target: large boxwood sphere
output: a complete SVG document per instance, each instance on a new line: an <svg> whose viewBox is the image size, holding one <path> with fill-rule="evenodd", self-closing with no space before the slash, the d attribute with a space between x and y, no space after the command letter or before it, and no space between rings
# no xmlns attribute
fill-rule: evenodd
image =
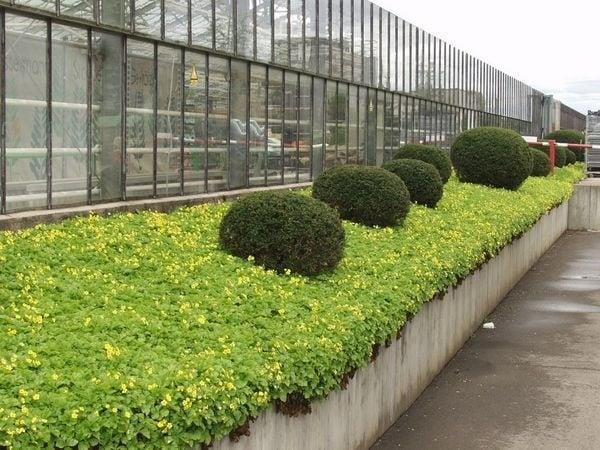
<svg viewBox="0 0 600 450"><path fill-rule="evenodd" d="M256 263L281 272L287 269L303 275L315 275L335 268L343 256L345 240L345 233L338 213L322 202L306 196L291 192L262 192L253 194L234 203L224 217L220 225L219 236L221 247L230 254L243 258L254 257Z"/></svg>
<svg viewBox="0 0 600 450"><path fill-rule="evenodd" d="M550 173L551 169L551 164L549 159L547 155L543 151L536 149L531 149L533 161L531 176L541 177L545 177Z"/></svg>
<svg viewBox="0 0 600 450"><path fill-rule="evenodd" d="M450 158L448 154L442 150L434 146L418 144L409 144L399 149L394 158L397 159L417 159L433 165L438 171L443 183L446 183L450 177L452 168Z"/></svg>
<svg viewBox="0 0 600 450"><path fill-rule="evenodd" d="M433 165L417 159L398 159L384 165L383 168L399 176L405 183L409 192L411 201L431 208L435 207L443 195L443 183L438 171Z"/></svg>
<svg viewBox="0 0 600 450"><path fill-rule="evenodd" d="M569 149L566 149L566 164L568 165L573 164L577 162L577 157L575 152Z"/></svg>
<svg viewBox="0 0 600 450"><path fill-rule="evenodd" d="M554 140L559 143L576 144L580 144L585 143L585 136L583 132L576 130L558 130L545 135L544 138L546 140ZM585 161L585 152L581 150L574 151L577 161Z"/></svg>
<svg viewBox="0 0 600 450"><path fill-rule="evenodd" d="M511 130L493 127L483 127L470 130L459 135L452 147L451 154L451 159L460 181L486 185L499 188L516 189L522 184L529 175L531 170L531 153L527 143L519 134Z"/></svg>
<svg viewBox="0 0 600 450"><path fill-rule="evenodd" d="M313 185L313 196L338 210L341 218L369 226L394 226L403 222L410 208L409 193L403 181L395 175L381 168L364 166L346 165L335 167L326 171L317 178Z"/></svg>

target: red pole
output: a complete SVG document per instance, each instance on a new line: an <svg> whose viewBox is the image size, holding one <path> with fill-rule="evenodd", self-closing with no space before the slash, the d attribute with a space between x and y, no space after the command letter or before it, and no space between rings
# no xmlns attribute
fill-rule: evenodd
<svg viewBox="0 0 600 450"><path fill-rule="evenodd" d="M549 143L549 157L551 165L551 169L553 173L554 172L556 161L556 141L554 140L550 140Z"/></svg>

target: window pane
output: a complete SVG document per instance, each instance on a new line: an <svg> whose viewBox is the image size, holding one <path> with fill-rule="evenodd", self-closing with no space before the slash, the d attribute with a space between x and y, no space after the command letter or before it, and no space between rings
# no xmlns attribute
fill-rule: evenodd
<svg viewBox="0 0 600 450"><path fill-rule="evenodd" d="M379 91L377 95L377 148L376 165L380 166L384 163L385 149L385 116L386 112L385 107L385 92Z"/></svg>
<svg viewBox="0 0 600 450"><path fill-rule="evenodd" d="M297 182L298 178L298 166L299 162L298 153L299 149L298 145L299 141L298 130L298 74L290 72L285 72L285 91L284 95L285 111L285 118L283 138L284 148L284 159L283 163L284 169L284 184Z"/></svg>
<svg viewBox="0 0 600 450"><path fill-rule="evenodd" d="M337 96L337 82L328 80L326 84L327 86L326 97L326 149L325 168L327 169L339 164L338 163L337 146L338 135L337 126L337 109L338 105Z"/></svg>
<svg viewBox="0 0 600 450"><path fill-rule="evenodd" d="M373 13L372 44L372 54L373 74L373 78L372 82L373 86L381 86L381 57L380 18L381 8L373 4Z"/></svg>
<svg viewBox="0 0 600 450"><path fill-rule="evenodd" d="M231 61L231 103L230 108L231 112L230 129L229 172L229 185L230 189L234 189L241 188L246 186L246 154L247 124L248 120L247 113L248 87L248 68L247 63L239 61Z"/></svg>
<svg viewBox="0 0 600 450"><path fill-rule="evenodd" d="M182 93L181 88L181 50L158 46L158 64L157 131L157 189L159 195L175 195L181 192L181 135L182 131L181 116Z"/></svg>
<svg viewBox="0 0 600 450"><path fill-rule="evenodd" d="M207 132L206 125L206 55L187 51L185 58L186 66L185 83L184 144L185 148L184 175L184 192L188 194L196 194L206 192L205 181Z"/></svg>
<svg viewBox="0 0 600 450"><path fill-rule="evenodd" d="M127 146L126 155L126 193L128 198L151 196L153 192L154 150L154 63L153 59L154 49L152 44L128 39L127 44L127 115L126 142Z"/></svg>
<svg viewBox="0 0 600 450"><path fill-rule="evenodd" d="M16 4L26 6L32 8L40 9L48 11L55 11L55 0L16 0L15 2Z"/></svg>
<svg viewBox="0 0 600 450"><path fill-rule="evenodd" d="M216 49L226 52L233 52L233 0L215 0L215 45Z"/></svg>
<svg viewBox="0 0 600 450"><path fill-rule="evenodd" d="M376 165L377 133L377 92L370 88L368 92L367 115L367 124L366 153L366 164L372 166Z"/></svg>
<svg viewBox="0 0 600 450"><path fill-rule="evenodd" d="M94 32L92 36L92 107L93 165L92 194L94 200L103 201L115 200L121 198L122 115L121 111L122 105L122 40L120 36L111 34Z"/></svg>
<svg viewBox="0 0 600 450"><path fill-rule="evenodd" d="M52 28L52 111L53 136L52 171L52 205L85 204L87 197L87 69L87 30L54 24Z"/></svg>
<svg viewBox="0 0 600 450"><path fill-rule="evenodd" d="M332 43L331 47L332 63L331 72L334 77L342 77L342 59L343 51L341 37L341 6L342 0L331 1L331 21Z"/></svg>
<svg viewBox="0 0 600 450"><path fill-rule="evenodd" d="M319 34L318 38L319 56L319 73L325 75L329 75L330 63L330 58L329 60L330 52L329 45L330 41L329 18L329 4L328 0L319 0Z"/></svg>
<svg viewBox="0 0 600 450"><path fill-rule="evenodd" d="M384 128L385 126L384 134L384 162L392 161L393 157L393 138L394 120L393 97L392 93L385 93L385 105Z"/></svg>
<svg viewBox="0 0 600 450"><path fill-rule="evenodd" d="M305 48L306 70L316 73L318 70L318 57L317 24L317 14L316 9L318 0L306 0L305 9L306 7L305 32Z"/></svg>
<svg viewBox="0 0 600 450"><path fill-rule="evenodd" d="M342 164L347 164L348 160L348 85L342 83L338 83L337 104L337 140L336 138L338 161Z"/></svg>
<svg viewBox="0 0 600 450"><path fill-rule="evenodd" d="M290 66L301 69L303 68L304 57L303 52L304 48L303 35L304 20L303 13L303 0L290 0Z"/></svg>
<svg viewBox="0 0 600 450"><path fill-rule="evenodd" d="M6 176L7 212L47 206L47 138L46 134L47 120L46 86L47 82L46 37L46 22L9 14L5 15L6 46Z"/></svg>
<svg viewBox="0 0 600 450"><path fill-rule="evenodd" d="M289 49L288 44L288 0L274 0L274 24L275 28L274 32L275 46L274 62L281 65L288 65L289 63L288 53Z"/></svg>
<svg viewBox="0 0 600 450"><path fill-rule="evenodd" d="M352 59L352 51L353 47L352 32L353 25L352 20L352 0L343 0L343 20L342 24L343 36L342 44L343 52L343 77L347 80L351 81L352 79L353 64Z"/></svg>
<svg viewBox="0 0 600 450"><path fill-rule="evenodd" d="M160 0L135 0L135 31L139 33L145 34L160 38L161 34L161 4Z"/></svg>
<svg viewBox="0 0 600 450"><path fill-rule="evenodd" d="M390 79L389 56L389 27L388 12L383 10L382 10L381 33L381 52L382 82L382 86L388 90L390 86Z"/></svg>
<svg viewBox="0 0 600 450"><path fill-rule="evenodd" d="M397 43L396 26L396 18L392 15L390 15L390 27L389 46L390 60L389 73L390 83L389 88L393 91L397 91L397 61L398 51L396 47Z"/></svg>
<svg viewBox="0 0 600 450"><path fill-rule="evenodd" d="M276 69L269 69L268 104L268 181L269 185L282 183L282 172L283 120L283 71Z"/></svg>
<svg viewBox="0 0 600 450"><path fill-rule="evenodd" d="M130 29L130 1L112 0L99 0L100 19L103 24L125 29Z"/></svg>
<svg viewBox="0 0 600 450"><path fill-rule="evenodd" d="M366 162L367 150L366 152L367 144L367 128L368 124L367 120L368 106L368 91L365 87L360 87L359 90L358 119L358 125L359 129L358 138L359 147L358 160L358 164L365 164Z"/></svg>
<svg viewBox="0 0 600 450"><path fill-rule="evenodd" d="M268 62L272 60L272 38L271 15L271 4L270 0L256 0L256 22L257 60Z"/></svg>
<svg viewBox="0 0 600 450"><path fill-rule="evenodd" d="M352 84L349 88L349 93L348 124L349 124L348 131L348 162L352 164L357 164L359 161L359 153L358 144L359 140L358 125L358 88Z"/></svg>
<svg viewBox="0 0 600 450"><path fill-rule="evenodd" d="M88 20L94 20L93 11L93 0L61 0L60 5L60 11L61 15L75 17Z"/></svg>
<svg viewBox="0 0 600 450"><path fill-rule="evenodd" d="M364 83L369 85L372 84L373 76L372 70L373 68L372 39L372 18L371 20L373 6L369 1L365 0L364 5L363 35L364 43L364 57L363 62L364 66L363 70L364 78Z"/></svg>
<svg viewBox="0 0 600 450"><path fill-rule="evenodd" d="M165 0L165 37L170 40L187 43L188 39L188 0Z"/></svg>
<svg viewBox="0 0 600 450"><path fill-rule="evenodd" d="M192 16L192 44L203 47L209 48L213 48L212 6L212 0L191 0Z"/></svg>
<svg viewBox="0 0 600 450"><path fill-rule="evenodd" d="M254 38L253 15L254 14L253 7L253 0L237 0L237 54L250 58L254 58Z"/></svg>
<svg viewBox="0 0 600 450"><path fill-rule="evenodd" d="M268 155L267 147L266 132L268 128L266 112L267 102L266 104L268 86L266 78L267 72L266 67L257 65L251 65L250 88L250 153L249 182L250 186L265 185L266 183Z"/></svg>
<svg viewBox="0 0 600 450"><path fill-rule="evenodd" d="M208 103L208 139L209 145L208 152L208 188L211 192L227 189L228 157L229 120L228 116L229 108L229 74L228 61L223 58L210 56L209 60Z"/></svg>
<svg viewBox="0 0 600 450"><path fill-rule="evenodd" d="M324 97L325 81L320 78L314 78L313 99L313 157L312 161L313 167L313 179L315 179L323 172L324 152Z"/></svg>
<svg viewBox="0 0 600 450"><path fill-rule="evenodd" d="M310 179L312 152L312 122L311 118L312 102L312 86L311 77L301 74L300 79L299 104L298 102L299 114L299 132L298 141L299 149L298 180L301 182L309 181Z"/></svg>
<svg viewBox="0 0 600 450"><path fill-rule="evenodd" d="M362 31L362 26L363 22L362 17L363 0L354 0L354 18L353 22L354 34L354 40L353 44L354 52L353 64L354 70L354 81L359 82L363 82L363 64Z"/></svg>

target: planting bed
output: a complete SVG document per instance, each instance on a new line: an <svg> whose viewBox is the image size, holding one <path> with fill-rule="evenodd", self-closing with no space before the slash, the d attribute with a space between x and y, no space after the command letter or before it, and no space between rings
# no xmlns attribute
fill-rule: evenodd
<svg viewBox="0 0 600 450"><path fill-rule="evenodd" d="M281 410L293 413L308 409L307 400L322 398L348 381L347 375L367 363L377 347L395 338L410 317L416 314L428 300L461 280L572 193L572 184L582 177L581 166L562 168L551 178L530 178L515 192L461 183L451 178L436 210L413 206L403 228L375 229L344 223L348 241L344 260L334 273L313 278L271 273L217 249L218 223L229 205L208 205L183 209L170 214L146 213L69 220L63 223L0 236L0 445L27 448L46 446L119 446L163 448L210 441L233 432L246 432L245 423L276 400Z"/></svg>

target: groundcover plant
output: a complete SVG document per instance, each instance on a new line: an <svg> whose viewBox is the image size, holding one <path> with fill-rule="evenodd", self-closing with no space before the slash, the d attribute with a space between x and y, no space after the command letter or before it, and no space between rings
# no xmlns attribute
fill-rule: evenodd
<svg viewBox="0 0 600 450"><path fill-rule="evenodd" d="M451 179L437 208L413 207L403 227L379 229L344 223L348 241L345 258L334 273L310 278L272 272L218 250L217 229L228 204L210 205L182 209L170 214L147 213L76 219L15 233L0 233L0 445L12 448L122 446L134 448L172 448L218 439L239 427L274 401L293 393L310 400L323 397L338 387L345 374L368 363L373 347L392 338L423 303L457 282L572 193L572 183L581 178L582 168L564 167L548 178L530 178L516 192L457 182Z"/></svg>

